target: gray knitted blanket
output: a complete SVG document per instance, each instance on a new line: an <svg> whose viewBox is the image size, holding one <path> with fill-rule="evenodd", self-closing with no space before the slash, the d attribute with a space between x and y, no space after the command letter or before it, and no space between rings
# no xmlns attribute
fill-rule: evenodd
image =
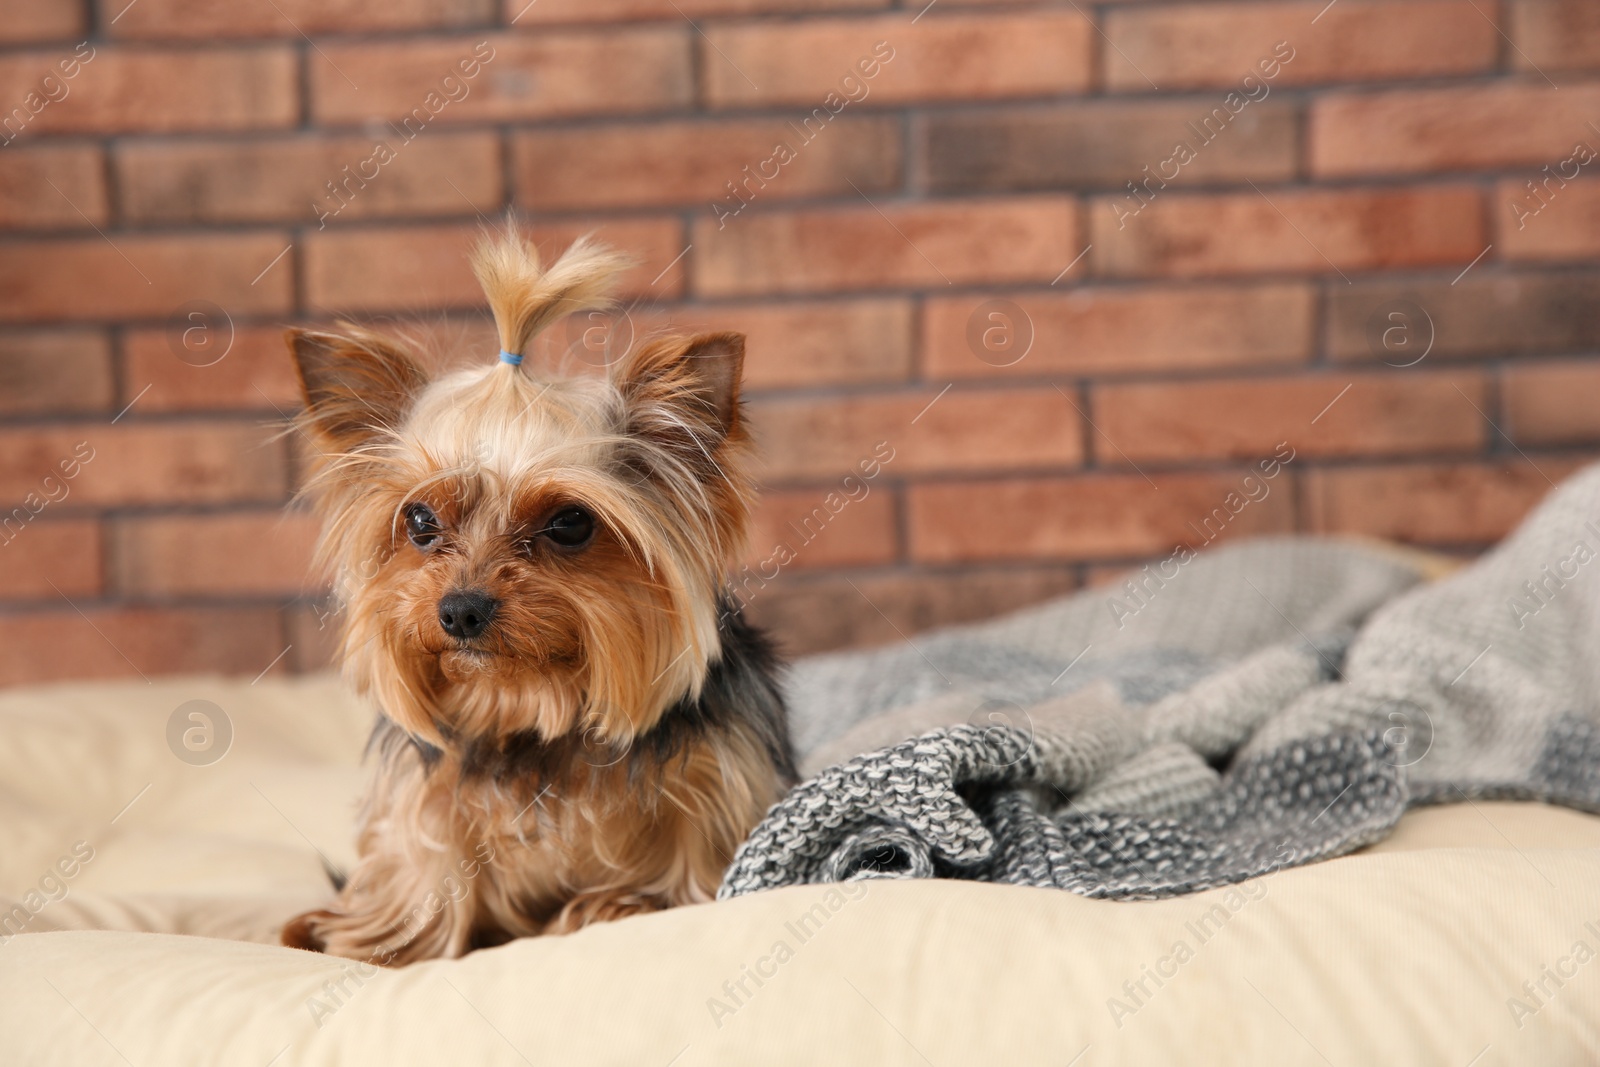
<svg viewBox="0 0 1600 1067"><path fill-rule="evenodd" d="M1194 556L1186 548L1115 588L1084 593L995 621L923 636L899 647L801 660L789 678L792 730L806 780L775 805L737 853L718 895L724 898L783 885L882 877L945 877L1060 888L1112 900L1184 894L1347 852L1386 836L1409 804L1527 797L1600 812L1600 500L1600 465L1572 477L1496 550L1445 580L1426 585L1417 563L1382 547L1303 538L1259 540Z"/></svg>

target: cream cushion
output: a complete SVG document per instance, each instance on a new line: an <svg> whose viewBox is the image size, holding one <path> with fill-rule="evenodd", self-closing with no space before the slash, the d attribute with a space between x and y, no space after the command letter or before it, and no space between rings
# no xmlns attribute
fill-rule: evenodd
<svg viewBox="0 0 1600 1067"><path fill-rule="evenodd" d="M524 940L459 959L382 972L273 944L277 924L331 894L319 852L336 866L350 863L360 755L370 717L332 678L290 681L194 679L34 688L0 695L0 892L22 933L0 942L0 1062L26 1064L408 1065L413 1064L1074 1064L1588 1064L1600 1059L1600 819L1538 804L1481 803L1413 811L1388 841L1354 856L1278 873L1243 886L1160 902L1103 903L1056 891L942 881L799 887L595 927L570 937ZM234 735L224 757L205 766L181 761L169 744L169 719L188 701L207 700L223 711Z"/></svg>

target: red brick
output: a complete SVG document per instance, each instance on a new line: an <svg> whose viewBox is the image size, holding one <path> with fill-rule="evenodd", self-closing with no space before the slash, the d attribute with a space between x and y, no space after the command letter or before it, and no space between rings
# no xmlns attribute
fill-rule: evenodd
<svg viewBox="0 0 1600 1067"><path fill-rule="evenodd" d="M910 101L1013 97L1085 92L1090 85L1094 33L1086 19L1075 11L946 15L934 10L914 22L903 13L873 18L816 19L800 22L756 22L709 27L700 60L710 107L800 105L827 113L871 100L872 106ZM872 66L878 42L887 42L888 61ZM876 70L872 78L862 78L866 70Z"/></svg>
<svg viewBox="0 0 1600 1067"><path fill-rule="evenodd" d="M1353 95L1331 95L1312 101L1309 114L1309 161L1316 176L1413 173L1553 166L1570 156L1577 142L1597 143L1588 119L1600 112L1600 84L1571 83L1554 92L1547 82L1532 79L1485 85Z"/></svg>
<svg viewBox="0 0 1600 1067"><path fill-rule="evenodd" d="M123 519L113 526L114 587L120 595L141 599L204 597L293 595L313 589L312 559L319 528L318 521L307 513L272 511L210 515L187 515Z"/></svg>
<svg viewBox="0 0 1600 1067"><path fill-rule="evenodd" d="M302 673L324 670L334 666L341 618L332 601L322 600L314 603L294 606L285 611L288 638L292 646L283 663L294 673Z"/></svg>
<svg viewBox="0 0 1600 1067"><path fill-rule="evenodd" d="M941 390L933 388L883 396L850 396L821 399L761 401L750 406L767 477L774 481L841 477L869 458L883 441L893 450L893 459L883 466L893 476L982 470L1058 468L1077 466L1083 460L1079 416L1067 399L1054 389L953 390L940 396Z"/></svg>
<svg viewBox="0 0 1600 1067"><path fill-rule="evenodd" d="M1412 336L1431 360L1577 352L1600 347L1600 319L1590 311L1600 300L1600 273L1592 271L1552 271L1497 275L1479 267L1457 280L1428 280L1400 284L1390 278L1331 285L1327 294L1328 352L1335 360L1384 361L1397 366L1414 360L1416 349L1400 351L1385 348L1380 331L1397 309L1403 320L1414 319ZM1424 311L1419 317L1414 308L1396 308L1396 300L1406 300Z"/></svg>
<svg viewBox="0 0 1600 1067"><path fill-rule="evenodd" d="M372 136L335 137L298 135L243 141L135 141L119 147L116 156L123 217L135 223L217 223L285 220L324 227L363 217L455 215L496 211L504 200L497 135L434 131L411 142L382 129ZM388 149L389 162L381 164L380 143Z"/></svg>
<svg viewBox="0 0 1600 1067"><path fill-rule="evenodd" d="M634 312L635 333L643 334L658 326L687 331L734 330L747 335L744 382L747 391L821 385L883 383L907 380L911 374L913 317L910 301L895 299L809 301L766 305L695 305L676 308L661 316Z"/></svg>
<svg viewBox="0 0 1600 1067"><path fill-rule="evenodd" d="M692 94L689 37L694 31L683 23L649 28L612 29L602 32L540 32L536 35L494 34L393 42L321 45L320 57L310 61L313 110L318 123L351 123L378 120L399 122L416 109L434 113L427 123L492 122L573 115L659 111L690 104ZM463 79L460 62L474 62L475 48L486 42L488 59L470 79ZM433 108L425 104L431 93L437 97ZM447 76L457 81L444 86Z"/></svg>
<svg viewBox="0 0 1600 1067"><path fill-rule="evenodd" d="M0 153L0 228L53 229L88 229L92 225L102 225L107 221L108 207L101 154L97 149L86 147L14 147Z"/></svg>
<svg viewBox="0 0 1600 1067"><path fill-rule="evenodd" d="M0 334L0 415L106 411L111 408L115 395L109 339L101 332L79 330L55 332L37 331Z"/></svg>
<svg viewBox="0 0 1600 1067"><path fill-rule="evenodd" d="M911 556L918 562L945 563L981 560L1120 559L1168 552L1180 544L1203 546L1207 535L1199 526L1219 508L1226 510L1230 495L1245 499L1248 470L1226 473L1161 474L1155 489L1138 475L1103 475L1066 479L986 480L912 486L908 497ZM1247 503L1224 526L1213 519L1212 536L1220 528L1222 537L1287 532L1293 527L1292 473L1280 470L1277 479L1258 483L1268 487L1265 495Z"/></svg>
<svg viewBox="0 0 1600 1067"><path fill-rule="evenodd" d="M178 411L247 410L293 414L300 405L300 395L282 327L233 327L231 347L227 322L213 324L203 319L184 329L179 322L166 329L129 330L124 338L126 404L138 397L135 410L141 414ZM185 347L184 338L190 338L193 347Z"/></svg>
<svg viewBox="0 0 1600 1067"><path fill-rule="evenodd" d="M276 36L298 38L303 34L449 28L492 22L497 0L279 0L260 5L241 4L228 0L142 0L130 5L128 0L97 0L107 33L118 38L203 38Z"/></svg>
<svg viewBox="0 0 1600 1067"><path fill-rule="evenodd" d="M1516 457L1495 463L1421 464L1374 468L1345 468L1314 471L1308 479L1313 529L1322 533L1355 534L1400 541L1442 545L1492 544L1511 532L1521 520L1558 482L1580 466L1576 460L1540 458L1536 466Z"/></svg>
<svg viewBox="0 0 1600 1067"><path fill-rule="evenodd" d="M308 235L305 248L306 293L309 304L342 314L359 311L484 306L483 294L468 266L468 254L483 232L480 226L455 224L388 229L334 230ZM683 260L667 269L684 249L681 226L675 219L614 219L600 226L563 223L530 227L529 233L547 256L552 258L582 234L593 230L600 239L638 258L642 264L623 276L622 294L662 299L676 295L682 288Z"/></svg>
<svg viewBox="0 0 1600 1067"><path fill-rule="evenodd" d="M926 353L926 373L931 377L1026 377L1044 374L1114 374L1288 365L1309 361L1312 349L1315 295L1310 287L1291 283L1243 286L1157 286L1128 289L1092 287L1072 290L932 298L925 303L921 335ZM1022 313L997 303L1004 299Z"/></svg>
<svg viewBox="0 0 1600 1067"><path fill-rule="evenodd" d="M1287 442L1299 457L1414 454L1473 450L1487 441L1485 382L1477 373L1365 373L1296 378L1106 385L1095 389L1093 419L1115 448L1102 448L1100 458L1111 465L1142 461L1184 462L1213 457L1260 459L1272 455L1280 442Z"/></svg>
<svg viewBox="0 0 1600 1067"><path fill-rule="evenodd" d="M81 454L88 457L66 483L67 495L46 507L65 509L99 506L246 501L282 501L287 487L284 446L272 440L273 431L254 423L190 423L142 425L131 420L114 426L102 422L0 430L0 502L23 501L31 493L42 499L49 489L41 484L48 475L62 476L61 462L71 460L80 444L87 443Z"/></svg>
<svg viewBox="0 0 1600 1067"><path fill-rule="evenodd" d="M762 588L774 572L889 563L897 557L897 537L893 490L880 479L863 480L858 474L848 487L832 484L809 489L763 493L752 527L745 562L750 568L735 575L736 588L747 579L751 593Z"/></svg>
<svg viewBox="0 0 1600 1067"><path fill-rule="evenodd" d="M118 234L113 240L100 236L51 241L22 241L6 244L0 258L0 320L35 321L165 317L194 300L210 300L232 315L285 313L292 302L292 255L272 263L291 242L280 233L173 236Z"/></svg>
<svg viewBox="0 0 1600 1067"><path fill-rule="evenodd" d="M1354 190L1275 190L1221 195L1160 194L1135 215L1118 217L1131 201L1124 197L1095 199L1090 211L1095 271L1114 276L1162 275L1185 276L1291 271L1317 274L1440 264L1468 264L1485 246L1480 194L1475 189L1451 186L1416 189Z"/></svg>
<svg viewBox="0 0 1600 1067"><path fill-rule="evenodd" d="M58 600L62 594L72 597L96 597L103 588L103 551L99 523L86 520L51 521L45 511L40 518L20 526L14 523L0 526L0 570L7 576L0 588L0 600ZM0 519L10 517L0 513Z"/></svg>
<svg viewBox="0 0 1600 1067"><path fill-rule="evenodd" d="M1493 71L1500 41L1497 31L1467 0L1342 0L1330 6L1323 0L1266 3L1199 3L1180 6L1130 6L1106 14L1105 80L1109 88L1145 92L1158 85L1162 91L1208 87L1237 88L1247 74L1262 82L1276 54L1290 57L1265 84L1271 87L1379 79L1403 79Z"/></svg>
<svg viewBox="0 0 1600 1067"><path fill-rule="evenodd" d="M751 601L748 616L775 636L786 654L796 656L845 648L903 642L907 637L932 628L982 620L1070 593L1078 587L1075 566L1042 565L968 568L952 573L907 570L891 574L827 575L775 583Z"/></svg>
<svg viewBox="0 0 1600 1067"><path fill-rule="evenodd" d="M198 672L220 672L249 678L266 668L283 649L282 626L275 608L189 608L183 609L85 608L83 616L64 604L56 611L0 616L0 686L49 681L124 678Z"/></svg>
<svg viewBox="0 0 1600 1067"><path fill-rule="evenodd" d="M1600 443L1600 378L1600 364L1588 359L1582 362L1556 362L1512 365L1503 372L1502 399L1507 414L1502 428L1518 443L1526 446Z"/></svg>
<svg viewBox="0 0 1600 1067"><path fill-rule="evenodd" d="M695 289L702 296L852 289L1053 279L1080 253L1073 202L1060 198L1033 197L999 200L898 204L750 215L719 229L714 219L699 219L694 226Z"/></svg>
<svg viewBox="0 0 1600 1067"><path fill-rule="evenodd" d="M1600 67L1600 8L1588 0L1508 0L1510 29L1509 34L1517 47L1511 50L1508 59L1513 66L1528 71L1592 70Z"/></svg>
<svg viewBox="0 0 1600 1067"><path fill-rule="evenodd" d="M1600 182L1592 178L1563 184L1553 179L1546 184L1541 174L1538 193L1531 191L1526 181L1506 181L1498 184L1494 193L1497 244L1506 259L1515 261L1593 260L1600 255ZM1600 169L1600 154L1596 156L1589 169Z"/></svg>
<svg viewBox="0 0 1600 1067"><path fill-rule="evenodd" d="M13 42L76 39L82 36L86 29L84 4L78 0L0 0L0 41Z"/></svg>
<svg viewBox="0 0 1600 1067"><path fill-rule="evenodd" d="M101 44L73 78L62 83L70 90L64 99L47 105L20 130L28 138L44 133L83 132L117 133L280 128L293 125L299 114L295 51L289 46L214 48L204 50L109 46ZM21 102L71 52L45 51L0 55L0 100Z"/></svg>
<svg viewBox="0 0 1600 1067"><path fill-rule="evenodd" d="M808 13L832 9L864 9L889 7L889 0L538 0L537 4L525 0L502 0L502 15L508 23L525 29L535 25L571 22L612 21L673 20L686 17L698 19L705 16L744 15L787 12Z"/></svg>
<svg viewBox="0 0 1600 1067"><path fill-rule="evenodd" d="M807 133L781 118L714 122L629 124L591 128L534 130L517 134L511 141L517 176L516 202L535 210L656 205L722 205L718 215L730 225L748 201L758 205L800 197L878 192L900 185L902 165L901 120L890 117L841 117L820 132Z"/></svg>
<svg viewBox="0 0 1600 1067"><path fill-rule="evenodd" d="M930 191L943 192L1059 190L1063 188L1119 188L1174 158L1177 140L1199 141L1187 124L1202 122L1208 112L1191 102L1109 102L1099 100L1044 107L1029 104L934 113L922 122L919 168ZM1297 173L1298 108L1275 100L1253 106L1215 127L1220 131L1180 171L1185 182L1274 181L1291 179Z"/></svg>

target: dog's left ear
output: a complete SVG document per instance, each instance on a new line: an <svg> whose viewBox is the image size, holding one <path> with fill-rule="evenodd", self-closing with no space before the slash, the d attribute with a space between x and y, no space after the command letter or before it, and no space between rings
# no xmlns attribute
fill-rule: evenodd
<svg viewBox="0 0 1600 1067"><path fill-rule="evenodd" d="M333 451L348 452L397 427L427 381L427 375L407 352L392 341L352 326L347 332L333 333L293 328L285 335L295 363L306 408L303 424L320 443Z"/></svg>
<svg viewBox="0 0 1600 1067"><path fill-rule="evenodd" d="M613 370L612 379L627 403L631 431L665 438L682 438L686 432L694 437L696 447L714 447L740 429L739 391L745 344L743 334L728 332L699 335L689 339L662 339L645 345L622 360Z"/></svg>

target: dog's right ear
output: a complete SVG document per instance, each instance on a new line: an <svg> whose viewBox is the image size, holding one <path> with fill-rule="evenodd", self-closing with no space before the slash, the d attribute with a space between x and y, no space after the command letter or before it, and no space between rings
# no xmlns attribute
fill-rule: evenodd
<svg viewBox="0 0 1600 1067"><path fill-rule="evenodd" d="M292 328L285 335L295 364L306 409L302 425L329 451L348 452L394 430L428 380L425 372L404 348L387 339L356 327L340 334Z"/></svg>

